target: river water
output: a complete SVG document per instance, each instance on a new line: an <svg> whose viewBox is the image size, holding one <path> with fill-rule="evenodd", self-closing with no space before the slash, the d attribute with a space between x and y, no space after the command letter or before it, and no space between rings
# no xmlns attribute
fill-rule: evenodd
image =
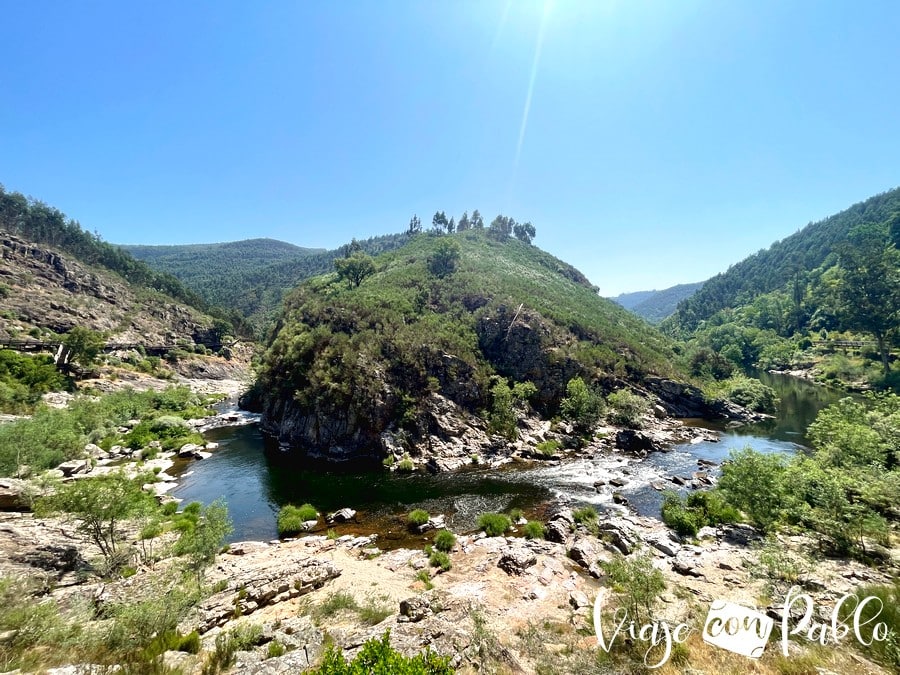
<svg viewBox="0 0 900 675"><path fill-rule="evenodd" d="M765 423L732 429L719 427L721 441L679 445L667 453L654 453L642 462L618 453L556 463L510 464L500 468L475 467L457 472L434 475L420 472L405 474L377 469L306 466L293 461L266 440L256 426L228 427L211 430L204 435L221 446L210 458L185 465L173 496L188 501L199 501L206 504L220 497L226 500L235 528L231 541L275 539L277 510L286 503L312 503L322 513L348 506L358 511L357 523L335 528L338 534L378 532L381 548L413 544L405 525L405 516L412 508L423 508L432 514L445 513L449 528L459 532L473 529L479 513L520 508L530 517L540 517L549 504L559 499L613 509L611 486L596 490L593 483L619 476L628 483L615 489L625 495L632 507L643 515L659 516L660 493L650 486L651 481L666 483L672 475L687 476L698 469L698 458L720 463L732 450L749 446L763 452L795 452L805 446L805 430L820 409L834 402L844 394L791 377L761 373L760 378L776 390L781 400L777 417ZM686 422L716 429L709 423L696 420Z"/></svg>

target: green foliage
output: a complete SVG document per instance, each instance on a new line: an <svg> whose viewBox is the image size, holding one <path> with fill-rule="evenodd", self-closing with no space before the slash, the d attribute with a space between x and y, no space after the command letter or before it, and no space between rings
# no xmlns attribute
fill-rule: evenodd
<svg viewBox="0 0 900 675"><path fill-rule="evenodd" d="M426 590L431 590L434 586L431 580L431 576L428 570L424 569L418 571L416 575L416 579L424 584Z"/></svg>
<svg viewBox="0 0 900 675"><path fill-rule="evenodd" d="M390 631L388 630L381 639L373 638L366 642L358 655L348 663L339 650L332 646L326 651L320 666L310 672L316 675L363 675L371 673L381 673L395 675L452 675L453 671L449 664L449 657L442 657L428 650L413 657L405 657L390 646Z"/></svg>
<svg viewBox="0 0 900 675"><path fill-rule="evenodd" d="M350 288L359 287L363 280L375 273L375 266L372 257L362 252L357 252L345 258L338 258L333 262L339 278L347 281Z"/></svg>
<svg viewBox="0 0 900 675"><path fill-rule="evenodd" d="M536 448L538 452L547 457L552 457L561 447L561 442L555 439L550 439L552 440L543 441L537 444Z"/></svg>
<svg viewBox="0 0 900 675"><path fill-rule="evenodd" d="M187 387L178 387L159 392L137 392L125 390L106 395L98 400L87 397L78 397L65 409L54 409L41 406L37 408L32 418L0 426L0 475L13 475L20 472L21 466L28 466L34 472L53 467L68 459L80 458L85 444L89 442L97 443L116 433L116 428L132 418L150 418L167 413L200 410L196 405L199 400ZM148 442L154 437L148 436Z"/></svg>
<svg viewBox="0 0 900 675"><path fill-rule="evenodd" d="M498 513L484 513L479 516L477 523L478 528L482 530L490 537L501 536L509 530L512 526L511 520L507 515Z"/></svg>
<svg viewBox="0 0 900 675"><path fill-rule="evenodd" d="M497 381L491 390L493 403L490 415L490 427L493 432L498 433L510 440L515 440L518 436L517 426L518 422L518 414L517 410L525 400L536 393L536 388L531 382L517 383L511 388L506 381L501 379Z"/></svg>
<svg viewBox="0 0 900 675"><path fill-rule="evenodd" d="M562 415L573 422L580 431L587 432L598 422L604 413L605 406L601 395L588 386L580 376L568 381L566 388L566 397L561 400L560 410Z"/></svg>
<svg viewBox="0 0 900 675"><path fill-rule="evenodd" d="M52 496L42 499L38 505L38 512L61 512L77 519L79 531L84 532L100 550L109 570L114 570L124 562L117 554L121 537L119 529L125 520L149 513L157 508L156 501L141 488L143 481L141 477L133 480L118 471L93 478L83 479L60 485Z"/></svg>
<svg viewBox="0 0 900 675"><path fill-rule="evenodd" d="M783 480L785 469L785 458L779 454L763 454L748 447L740 451L732 451L729 462L722 465L722 475L719 481L718 488L722 496L728 503L746 513L754 524L764 530L769 530L775 526L781 516L786 496L784 491Z"/></svg>
<svg viewBox="0 0 900 675"><path fill-rule="evenodd" d="M227 537L234 531L225 501L220 498L213 502L200 512L192 522L192 526L183 528L174 548L175 555L187 557L188 569L196 575L199 584L206 567L215 561L215 556L221 549Z"/></svg>
<svg viewBox="0 0 900 675"><path fill-rule="evenodd" d="M638 625L649 621L653 614L653 606L666 587L662 573L652 565L652 555L645 553L633 554L629 557L617 556L609 562L601 563L614 590L620 594L622 604L628 611L628 618Z"/></svg>
<svg viewBox="0 0 900 675"><path fill-rule="evenodd" d="M446 572L452 568L452 564L449 556L445 551L435 550L431 552L429 559L429 564L433 567L437 567Z"/></svg>
<svg viewBox="0 0 900 675"><path fill-rule="evenodd" d="M82 326L74 326L64 337L62 342L71 352L71 359L83 368L93 365L105 344L105 339L103 334Z"/></svg>
<svg viewBox="0 0 900 675"><path fill-rule="evenodd" d="M711 398L723 398L756 412L769 413L774 413L777 406L777 397L774 390L757 379L738 374L713 386L709 386L704 389L705 393Z"/></svg>
<svg viewBox="0 0 900 675"><path fill-rule="evenodd" d="M304 522L309 521L318 520L318 513L313 505L307 504L297 507L291 504L287 504L280 509L277 518L277 527L279 536L291 536L305 531Z"/></svg>
<svg viewBox="0 0 900 675"><path fill-rule="evenodd" d="M213 675L225 671L235 664L237 651L248 651L258 644L262 636L262 627L255 624L242 624L236 628L216 636L214 651L209 657L202 670L202 675Z"/></svg>
<svg viewBox="0 0 900 675"><path fill-rule="evenodd" d="M691 493L686 500L673 491L665 492L661 512L663 521L681 536L696 536L700 527L738 522L740 515L736 508L728 504L717 491L699 491Z"/></svg>
<svg viewBox="0 0 900 675"><path fill-rule="evenodd" d="M460 257L460 247L458 243L453 240L449 239L442 239L437 245L434 252L428 259L428 269L431 274L439 278L445 277L453 273L456 269L457 264Z"/></svg>
<svg viewBox="0 0 900 675"><path fill-rule="evenodd" d="M453 548L456 542L456 538L454 534L448 530L442 528L435 536L433 544L438 551L449 553Z"/></svg>
<svg viewBox="0 0 900 675"><path fill-rule="evenodd" d="M286 647L281 642L276 639L271 641L267 646L266 653L266 658L277 658L283 656L287 651Z"/></svg>
<svg viewBox="0 0 900 675"><path fill-rule="evenodd" d="M650 406L646 399L626 389L621 389L608 395L607 400L612 409L609 420L616 424L633 428L641 428L643 423L641 418L648 413Z"/></svg>
<svg viewBox="0 0 900 675"><path fill-rule="evenodd" d="M545 530L544 526L541 522L530 520L524 527L524 533L526 538L531 539L543 539Z"/></svg>
<svg viewBox="0 0 900 675"><path fill-rule="evenodd" d="M587 505L573 511L573 516L575 523L587 526L590 526L596 523L598 519L598 514L595 508L591 505Z"/></svg>
<svg viewBox="0 0 900 675"><path fill-rule="evenodd" d="M430 514L426 511L422 509L415 509L409 513L407 517L407 523L411 526L421 526L428 522L430 518Z"/></svg>
<svg viewBox="0 0 900 675"><path fill-rule="evenodd" d="M56 368L51 357L44 355L27 355L4 349L0 351L0 412L15 414L30 413L43 393L71 389L71 383Z"/></svg>
<svg viewBox="0 0 900 675"><path fill-rule="evenodd" d="M843 625L852 625L853 619L852 615L861 602L869 598L874 598L866 603L860 612L860 625L872 627L876 622L885 624L887 628L886 640L876 640L865 648L865 655L895 672L900 671L900 581L895 580L892 585L871 585L858 588L854 594L856 602L851 601L843 604L838 616Z"/></svg>

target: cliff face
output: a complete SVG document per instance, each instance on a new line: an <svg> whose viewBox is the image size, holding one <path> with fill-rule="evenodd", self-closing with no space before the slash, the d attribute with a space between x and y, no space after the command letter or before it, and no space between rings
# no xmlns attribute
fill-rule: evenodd
<svg viewBox="0 0 900 675"><path fill-rule="evenodd" d="M0 338L24 339L44 334L48 331L64 334L77 325L105 332L115 342L155 345L202 341L211 337L212 319L193 309L177 303L167 296L149 289L133 287L120 277L106 270L94 268L45 246L31 243L0 230L0 313L5 318L0 324Z"/></svg>

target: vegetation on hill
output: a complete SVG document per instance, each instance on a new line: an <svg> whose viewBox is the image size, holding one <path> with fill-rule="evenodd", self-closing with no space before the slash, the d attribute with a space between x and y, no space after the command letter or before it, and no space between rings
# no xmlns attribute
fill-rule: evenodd
<svg viewBox="0 0 900 675"><path fill-rule="evenodd" d="M416 434L423 406L431 393L437 391L472 413L491 409L497 384L534 384L523 396L541 413L555 413L566 394L567 381L577 376L610 389L615 378L638 380L647 374L675 375L674 356L666 339L641 320L599 295L579 271L524 241L473 229L450 235L419 234L403 248L381 255L374 262L374 272L356 285L329 274L306 281L286 298L284 310L263 362L256 392L274 416L274 408L297 407L323 419L334 415L345 421L347 439L373 438L394 421ZM454 265L436 269L433 262L450 246Z"/></svg>
<svg viewBox="0 0 900 675"><path fill-rule="evenodd" d="M621 294L610 299L653 324L657 324L674 313L679 303L694 294L702 287L704 282L698 282L690 284L680 284L663 290L641 291Z"/></svg>
<svg viewBox="0 0 900 675"><path fill-rule="evenodd" d="M729 271L706 282L702 289L679 305L677 312L661 325L665 332L690 340L686 352L693 374L725 379L737 369L814 369L821 379L859 387L897 387L899 382L891 366L900 335L900 254L895 243L900 225L900 188L875 197L801 231L732 267Z"/></svg>
<svg viewBox="0 0 900 675"><path fill-rule="evenodd" d="M106 269L119 275L131 284L160 292L178 301L212 315L223 321L241 326L240 315L211 306L197 294L189 290L174 276L157 271L120 248L103 241L98 234L85 231L79 223L55 208L17 192L8 192L0 184L0 230L6 231L30 242L49 246L73 257L85 264ZM233 333L236 327L229 325L226 330Z"/></svg>

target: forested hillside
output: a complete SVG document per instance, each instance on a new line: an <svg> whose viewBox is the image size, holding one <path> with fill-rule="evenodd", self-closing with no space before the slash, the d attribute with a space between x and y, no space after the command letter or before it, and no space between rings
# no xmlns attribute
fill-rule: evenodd
<svg viewBox="0 0 900 675"><path fill-rule="evenodd" d="M83 229L77 221L70 218L56 208L17 192L8 192L0 184L0 228L27 241L39 244L45 244L70 255L87 264L100 266L116 273L132 283L159 291L185 303L201 309L207 309L206 305L198 295L188 290L173 276L155 270L118 247L103 241L99 236Z"/></svg>
<svg viewBox="0 0 900 675"><path fill-rule="evenodd" d="M680 303L675 313L667 324L671 329L689 332L721 310L748 304L757 296L783 287L800 275L814 270L825 263L827 258L835 254L838 245L846 241L852 229L866 224L885 223L900 214L900 187L855 204L842 212L816 223L812 223L790 236L730 267L728 271L709 279L700 291Z"/></svg>
<svg viewBox="0 0 900 675"><path fill-rule="evenodd" d="M640 383L647 375L678 375L669 341L634 315L601 296L579 271L528 243L480 229L449 234L418 234L404 247L373 259L358 251L338 261L338 272L310 279L289 295L261 371L257 393L267 427L292 443L332 453L367 451L378 445L381 432L401 426L411 438L428 436L428 414L438 393L463 410L475 414L512 405L516 396L527 397L536 410L549 415L557 410L572 378L583 378L590 386L611 391L622 379Z"/></svg>
<svg viewBox="0 0 900 675"><path fill-rule="evenodd" d="M893 364L900 334L900 253L896 245L900 228L900 188L874 197L832 217L816 223L733 266L728 271L707 281L701 290L680 304L676 313L661 324L665 332L690 341L688 349L695 374L725 377L736 368L794 370L852 388L895 387L900 384Z"/></svg>
<svg viewBox="0 0 900 675"><path fill-rule="evenodd" d="M702 287L704 282L698 282L689 284L680 284L663 290L643 291L623 294L611 299L653 324L657 324L674 313L679 303L694 294Z"/></svg>
<svg viewBox="0 0 900 675"><path fill-rule="evenodd" d="M306 278L334 270L334 260L342 255L346 247L330 250L304 248L268 238L220 244L172 246L125 246L136 256L155 268L173 274L210 304L228 307L241 314L252 327L259 338L265 333L280 305L284 292ZM365 252L374 255L396 248L406 242L407 234L395 234L369 238L358 243Z"/></svg>

